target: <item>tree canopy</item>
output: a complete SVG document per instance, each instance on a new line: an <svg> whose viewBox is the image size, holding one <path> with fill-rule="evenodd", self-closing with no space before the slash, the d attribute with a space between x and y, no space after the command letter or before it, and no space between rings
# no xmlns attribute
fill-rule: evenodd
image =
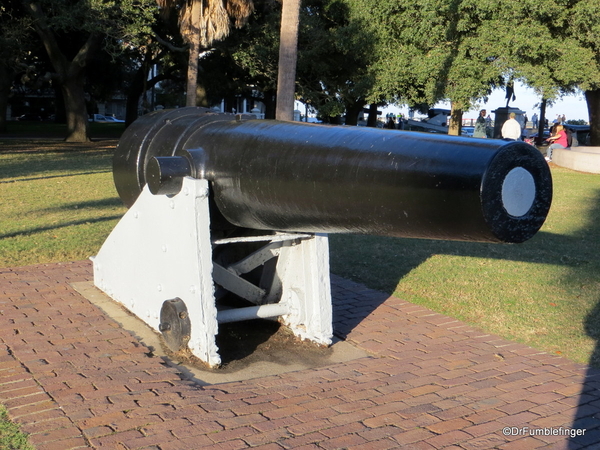
<svg viewBox="0 0 600 450"><path fill-rule="evenodd" d="M444 100L452 102L454 108L459 111L470 108L474 102L487 96L494 87L502 84L504 71L498 56L493 50L494 43L482 25L486 18L485 2L466 1L430 0L415 2L407 0L382 0L374 4L366 0L345 0L351 8L352 18L370 28L370 33L376 41L377 58L371 69L376 79L370 100L375 101L382 98L407 104L412 108L423 104L431 105Z"/></svg>
<svg viewBox="0 0 600 450"><path fill-rule="evenodd" d="M104 45L112 51L117 51L129 45L138 45L151 35L151 28L157 8L155 0L117 0L110 2L99 0L74 0L67 2L60 0L21 0L24 10L31 18L33 27L39 36L55 71L53 78L59 85L62 91L65 106L68 134L66 140L71 141L84 141L88 139L87 130L88 121L85 100L85 69L91 57Z"/></svg>
<svg viewBox="0 0 600 450"><path fill-rule="evenodd" d="M458 111L472 107L478 101L484 98L495 88L517 79L530 86L544 99L551 100L579 88L585 91L591 115L594 109L589 97L600 87L599 44L600 17L597 13L598 4L596 0L519 0L426 0L419 2L404 0L380 0L374 3L367 0L341 0L350 7L352 19L368 29L376 43L376 61L372 66L375 81L370 100L385 99L415 106L422 104L432 105L439 101L450 101ZM597 109L600 115L600 92ZM600 123L599 118L592 122Z"/></svg>
<svg viewBox="0 0 600 450"><path fill-rule="evenodd" d="M28 70L29 64L26 58L27 50L31 49L31 33L28 32L29 24L29 20L20 13L18 4L14 1L6 1L0 7L0 131L6 130L6 115L2 113L7 110L8 100L12 86L12 82L17 73Z"/></svg>
<svg viewBox="0 0 600 450"><path fill-rule="evenodd" d="M593 142L600 143L600 17L597 13L597 0L426 0L419 2L400 0L303 0L299 26L296 96L319 111L327 121L345 113L347 123L354 123L359 110L370 104L401 103L413 108L445 101L452 103L456 118L510 80L518 80L534 89L541 99L552 100L579 89L585 93L589 108ZM37 0L7 0L0 9L2 52L1 70L16 66L5 63L23 55L5 52L15 47L16 28L7 26L16 18L23 21L22 30L35 29L53 65L53 82L60 84L68 111L69 139L85 139L87 123L84 104L86 80L94 85L94 77L85 75L85 69L100 52L121 59L117 67L127 67L136 80L128 83L132 106L143 90L186 64L181 55L187 37L157 21L157 0ZM228 39L212 45L201 59L197 91L206 99L231 98L237 94L252 95L265 102L268 111L274 111L281 7L281 0L227 0L218 8L219 30L208 27L200 37L205 44L233 25L240 25L255 5L248 27L234 31ZM148 71L153 64L159 66L162 75L149 79ZM93 88L94 96L108 95L107 84L103 89ZM189 3L172 1L176 12ZM203 2L205 9L218 6L218 2ZM0 72L0 81L10 79L12 75Z"/></svg>
<svg viewBox="0 0 600 450"><path fill-rule="evenodd" d="M321 118L328 121L346 112L350 122L356 123L356 116L366 103L373 81L369 68L372 52L372 41L356 23L350 21L348 7L338 0L305 0L300 11L300 24L298 40L298 55L296 79L296 96L312 107L319 111ZM281 11L277 1L264 0L255 2L256 10L247 27L233 33L231 38L216 46L220 53L230 55L236 66L247 74L247 83L257 88L264 94L263 100L267 106L268 116L275 117L269 113L273 94L276 88L278 53L278 33Z"/></svg>

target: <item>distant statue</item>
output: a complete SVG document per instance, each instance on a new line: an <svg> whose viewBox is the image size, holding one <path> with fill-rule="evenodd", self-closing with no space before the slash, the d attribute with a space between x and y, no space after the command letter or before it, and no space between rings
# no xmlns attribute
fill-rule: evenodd
<svg viewBox="0 0 600 450"><path fill-rule="evenodd" d="M507 82L505 89L506 90L506 94L505 98L507 99L506 108L508 108L510 100L514 101L516 100L516 96L514 93L514 86L513 81L512 79Z"/></svg>

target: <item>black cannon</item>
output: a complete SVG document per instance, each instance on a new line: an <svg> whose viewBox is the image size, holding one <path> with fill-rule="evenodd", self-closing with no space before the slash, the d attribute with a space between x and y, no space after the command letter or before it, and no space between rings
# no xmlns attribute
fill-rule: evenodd
<svg viewBox="0 0 600 450"><path fill-rule="evenodd" d="M332 340L327 233L363 233L401 237L519 243L531 238L542 226L551 205L552 185L550 171L541 153L527 143L478 139L353 127L335 127L300 123L257 120L250 116L215 113L198 107L152 113L139 119L123 134L114 157L114 180L119 195L130 209L103 246L94 263L95 284L162 333L173 350L189 347L196 356L214 366L220 362L214 338L220 323L263 317L281 319L298 335L327 345ZM247 303L233 305L225 301L231 294Z"/></svg>
<svg viewBox="0 0 600 450"><path fill-rule="evenodd" d="M251 120L247 117L213 113L199 108L185 108L145 115L128 129L119 144L114 161L115 183L120 196L127 205L132 205L146 183L154 193L174 194L178 191L183 175L209 179L218 211L233 225L254 229L336 233L351 232L406 237L499 242L522 242L533 236L543 224L551 204L552 188L550 171L539 151L526 143L451 137L441 135L352 127L336 127L290 122Z"/></svg>

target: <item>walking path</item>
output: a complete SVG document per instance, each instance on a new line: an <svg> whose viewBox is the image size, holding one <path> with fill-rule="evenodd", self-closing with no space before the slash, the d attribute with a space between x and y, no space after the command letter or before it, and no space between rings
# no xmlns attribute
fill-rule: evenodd
<svg viewBox="0 0 600 450"><path fill-rule="evenodd" d="M199 386L181 376L179 369L165 364L103 312L75 291L69 283L91 280L91 263L80 262L0 269L0 400L39 450L60 450L89 448L173 450L258 448L263 450L296 449L527 449L546 448L563 449L600 448L599 371L482 332L458 321L333 276L335 333L370 354L366 357L329 366L236 382ZM571 440L567 433L580 434Z"/></svg>

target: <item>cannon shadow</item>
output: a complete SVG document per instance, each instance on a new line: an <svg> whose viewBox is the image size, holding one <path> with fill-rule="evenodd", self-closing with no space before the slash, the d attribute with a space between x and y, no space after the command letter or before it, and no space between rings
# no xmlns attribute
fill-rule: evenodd
<svg viewBox="0 0 600 450"><path fill-rule="evenodd" d="M589 359L586 373L577 402L577 408L570 428L587 430L584 435L570 438L568 448L574 450L600 444L600 294L597 283L590 285L590 280L598 279L600 246L600 189L590 196L591 200L581 228L568 236L542 231L529 241L518 245L506 245L436 241L432 240L404 239L366 236L330 235L331 269L335 274L358 281L379 290L380 295L373 294L357 308L347 312L353 306L343 305L341 299L334 303L334 334L343 339L372 312L396 291L399 281L429 258L441 254L499 259L510 261L557 265L565 268L564 274L555 282L570 286L576 291L580 289L595 289L594 305L580 325L585 334L593 339L595 347ZM582 250L581 240L589 244ZM579 248L578 252L569 251L570 248ZM360 290L358 283L354 289Z"/></svg>
<svg viewBox="0 0 600 450"><path fill-rule="evenodd" d="M364 303L358 311L353 311L352 320L345 318L343 327L338 324L335 330L338 337L343 338L390 296L394 294L400 281L412 271L435 255L446 255L494 259L543 264L556 264L556 254L551 250L557 240L566 237L545 232L539 232L534 238L523 244L499 244L468 242L457 242L423 239L409 239L374 236L348 235L330 235L331 272L339 276L362 283L380 292L380 295L371 294L370 302ZM578 265L581 261L569 256L562 256L561 265ZM334 312L344 309L343 305L334 305ZM334 315L334 323L339 322Z"/></svg>
<svg viewBox="0 0 600 450"><path fill-rule="evenodd" d="M600 442L600 292L595 301L595 305L588 314L583 325L587 335L595 341L595 347L588 363L585 379L582 386L578 401L577 410L572 425L572 429L586 429L585 434L571 438L568 449L595 448ZM595 244L591 250L596 252L596 259L600 248L600 191L597 191L587 219L587 226L576 234L575 238L585 239ZM597 264L581 268L588 277L597 279L599 272ZM571 276L575 277L578 273L572 273Z"/></svg>

